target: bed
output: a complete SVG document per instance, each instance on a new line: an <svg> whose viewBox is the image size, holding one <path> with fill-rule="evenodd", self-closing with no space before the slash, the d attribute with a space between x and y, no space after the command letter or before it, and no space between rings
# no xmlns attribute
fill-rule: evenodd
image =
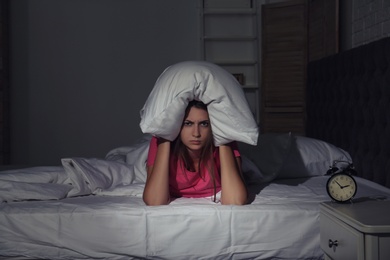
<svg viewBox="0 0 390 260"><path fill-rule="evenodd" d="M253 131L248 131L247 138L239 142L243 163L243 170L250 196L250 204L242 206L222 205L211 198L179 198L164 206L144 206L142 195L145 179L145 162L151 133L146 133L139 141L128 147L119 147L107 152L106 158L63 158L60 166L48 166L2 171L0 176L0 259L324 259L320 246L319 203L330 200L324 187L328 179L327 170L336 160L355 164L364 163L353 151L362 143L353 138L349 147L344 135L330 129L326 133L329 137L322 136L316 129L320 121L327 125L337 117L321 115L319 122L317 112L323 104L324 95L313 94L328 92L312 79L309 81L308 92L315 100L310 100L308 122L310 136L297 136L291 133L259 134L253 142ZM388 177L366 178L372 175L359 166L357 170L359 176L355 176L359 186L354 200L386 200L390 198L390 190L383 181ZM369 133L377 136L366 136L370 141L387 135L376 131L386 131L386 126ZM384 159L388 166L389 154L384 147L375 156ZM320 66L327 58L309 66ZM218 143L231 137L219 136ZM378 50L367 45L368 50ZM388 72L381 74L388 78ZM370 145L362 147L369 150ZM352 119L360 118L357 114Z"/></svg>

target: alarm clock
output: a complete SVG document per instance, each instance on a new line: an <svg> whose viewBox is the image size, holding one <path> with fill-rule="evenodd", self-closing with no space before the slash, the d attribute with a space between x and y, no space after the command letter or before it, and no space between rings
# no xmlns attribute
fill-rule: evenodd
<svg viewBox="0 0 390 260"><path fill-rule="evenodd" d="M344 203L351 202L356 194L357 190L357 185L356 181L353 177L354 174L356 174L352 163L348 163L347 167L339 169L336 164L340 162L345 162L343 161L335 161L333 166L331 166L326 175L331 175L327 182L326 187L327 192L331 199L336 202L340 203Z"/></svg>

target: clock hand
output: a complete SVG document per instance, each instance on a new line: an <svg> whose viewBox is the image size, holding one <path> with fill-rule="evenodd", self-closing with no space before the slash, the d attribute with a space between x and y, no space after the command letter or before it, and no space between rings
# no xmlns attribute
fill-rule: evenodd
<svg viewBox="0 0 390 260"><path fill-rule="evenodd" d="M342 186L341 188L345 188L351 186L349 185L344 185L346 186Z"/></svg>
<svg viewBox="0 0 390 260"><path fill-rule="evenodd" d="M336 183L338 184L340 188L342 188L344 187L335 180Z"/></svg>

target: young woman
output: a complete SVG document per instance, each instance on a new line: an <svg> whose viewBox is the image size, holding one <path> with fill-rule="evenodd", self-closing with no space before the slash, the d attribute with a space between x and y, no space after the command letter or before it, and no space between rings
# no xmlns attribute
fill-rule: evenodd
<svg viewBox="0 0 390 260"><path fill-rule="evenodd" d="M171 142L161 138L153 137L150 144L147 166L147 179L143 195L144 202L148 205L164 205L169 203L171 198L180 197L203 197L214 196L214 201L217 192L221 191L221 203L241 205L246 203L247 199L247 191L242 177L241 168L241 159L235 142L217 147L213 146L213 139L210 121L206 105L199 101L191 101L186 109L184 119L180 133L176 140Z"/></svg>

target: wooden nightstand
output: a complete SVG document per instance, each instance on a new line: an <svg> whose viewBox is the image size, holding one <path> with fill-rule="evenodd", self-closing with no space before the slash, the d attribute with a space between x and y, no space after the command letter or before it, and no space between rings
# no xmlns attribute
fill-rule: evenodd
<svg viewBox="0 0 390 260"><path fill-rule="evenodd" d="M354 260L381 260L390 259L390 201L374 201L357 202L350 204L339 204L332 202L320 203L320 227L321 247L325 254L325 259L331 259L335 260L340 259L345 260L349 259Z"/></svg>

